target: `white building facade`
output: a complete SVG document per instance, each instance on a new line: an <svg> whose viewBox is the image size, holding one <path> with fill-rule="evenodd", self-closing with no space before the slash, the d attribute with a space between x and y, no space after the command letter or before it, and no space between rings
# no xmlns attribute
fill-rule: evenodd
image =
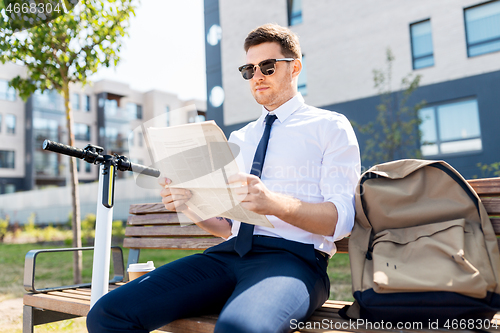
<svg viewBox="0 0 500 333"><path fill-rule="evenodd" d="M298 34L302 47L304 71L299 79L299 88L308 104L345 114L348 118L361 124L375 119L380 98L379 93L374 86L373 69L385 70L386 49L390 49L395 57L392 70L392 91L399 91L401 79L410 73L422 76L419 87L408 101L410 106L424 100L427 104L420 112L422 137L421 148L424 158L446 160L466 177L481 176L477 163L487 164L500 161L500 154L496 146L499 140L500 70L500 1L456 0L431 1L368 0L364 1L318 0L290 0L270 1L258 0L246 2L226 0L205 0L205 14L207 65L207 118L216 120L227 134L260 116L260 106L256 104L249 90L248 83L243 80L237 68L245 63L244 40L249 31L264 23L276 23L288 27ZM357 133L362 150L367 138ZM217 96L224 96L221 104Z"/></svg>
<svg viewBox="0 0 500 333"><path fill-rule="evenodd" d="M103 147L108 154L114 153L127 156L134 162L144 164L151 163L146 143L142 134L144 129L142 125L156 118L155 126L171 126L204 120L206 105L205 101L191 100L181 100L174 94L155 90L146 92L140 92L132 89L126 84L105 80L83 87L77 84L70 87L70 106L72 110L74 122L75 146L83 149L88 143ZM62 97L56 91L36 92L25 103L14 90L8 86L8 82L18 75L26 76L26 68L10 63L0 65L0 194L37 189L53 186L65 186L69 178L69 158L55 153L43 151L42 144L45 139L68 144L68 135L65 112ZM79 182L92 182L98 180L98 167L77 159ZM118 173L119 178L127 177L127 173Z"/></svg>

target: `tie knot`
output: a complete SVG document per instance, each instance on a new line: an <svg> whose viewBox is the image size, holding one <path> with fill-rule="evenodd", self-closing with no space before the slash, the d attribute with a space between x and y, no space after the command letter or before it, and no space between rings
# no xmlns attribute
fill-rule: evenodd
<svg viewBox="0 0 500 333"><path fill-rule="evenodd" d="M278 117L274 114L268 114L265 119L266 124L267 126L271 126L277 118Z"/></svg>

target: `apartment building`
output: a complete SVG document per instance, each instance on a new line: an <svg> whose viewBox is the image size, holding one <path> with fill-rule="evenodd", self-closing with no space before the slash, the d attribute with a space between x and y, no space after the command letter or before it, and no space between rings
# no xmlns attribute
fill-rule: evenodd
<svg viewBox="0 0 500 333"><path fill-rule="evenodd" d="M421 75L420 87L415 91L408 102L409 107L423 100L427 103L420 111L422 137L420 147L424 158L446 160L466 177L482 176L477 163L488 164L500 161L500 153L498 149L500 120L500 0L489 1L475 0L426 0L416 1L382 0L349 1L335 0L290 0L270 1L258 0L247 2L224 0L205 0L205 16L207 67L207 118L216 120L226 133L241 127L260 115L260 108L254 101L248 88L237 69L245 60L243 41L249 31L262 24L271 22L290 27L300 38L303 55L303 71L299 79L299 88L308 104L345 114L349 119L362 124L375 119L380 97L374 86L373 70L385 68L386 49L390 49L395 57L392 70L393 90L398 91L401 79L410 73ZM361 148L364 149L366 137L357 132Z"/></svg>
<svg viewBox="0 0 500 333"><path fill-rule="evenodd" d="M75 147L83 148L89 143L103 147L108 154L126 155L134 162L144 164L151 163L143 134L145 124L152 124L156 126L169 126L205 120L206 102L197 100L180 100L177 95L156 90L145 92L140 92L132 89L126 84L105 80L87 86L75 85L70 86L70 102L74 119ZM69 157L41 150L44 139L65 143L69 141L63 99L56 91L36 92L25 102L17 95L15 90L8 87L8 81L19 75L26 76L26 71L23 67L10 63L0 65L0 194L36 189L52 186L65 186L69 178ZM92 182L98 180L98 167L77 159L78 175L80 182ZM117 173L119 178L131 176L127 173Z"/></svg>

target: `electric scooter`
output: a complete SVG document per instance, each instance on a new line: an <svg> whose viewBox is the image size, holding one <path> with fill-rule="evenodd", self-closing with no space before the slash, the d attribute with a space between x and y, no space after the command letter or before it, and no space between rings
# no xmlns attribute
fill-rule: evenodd
<svg viewBox="0 0 500 333"><path fill-rule="evenodd" d="M91 307L96 303L98 299L108 292L111 242L111 238L114 198L116 172L121 171L130 171L157 178L161 175L159 170L142 165L130 162L126 156L112 155L102 155L103 148L95 145L89 144L83 149L78 148L47 140L43 142L43 149L65 155L82 159L89 163L93 164L100 165L99 178L99 185L96 220L92 277L91 292Z"/></svg>

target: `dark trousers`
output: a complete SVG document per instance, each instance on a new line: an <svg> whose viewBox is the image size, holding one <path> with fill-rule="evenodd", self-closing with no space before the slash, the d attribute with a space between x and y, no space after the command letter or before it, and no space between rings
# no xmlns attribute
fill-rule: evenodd
<svg viewBox="0 0 500 333"><path fill-rule="evenodd" d="M205 314L220 313L214 332L247 332L266 333L291 331L290 322L293 318L299 321L305 320L328 299L330 284L326 271L328 260L310 245L269 237L254 236L253 248L248 254L241 258L233 251L234 239L208 249L202 254L197 254L183 258L163 266L110 292L101 298L92 308L87 317L87 326L90 333L123 332L149 332L179 318Z"/></svg>

